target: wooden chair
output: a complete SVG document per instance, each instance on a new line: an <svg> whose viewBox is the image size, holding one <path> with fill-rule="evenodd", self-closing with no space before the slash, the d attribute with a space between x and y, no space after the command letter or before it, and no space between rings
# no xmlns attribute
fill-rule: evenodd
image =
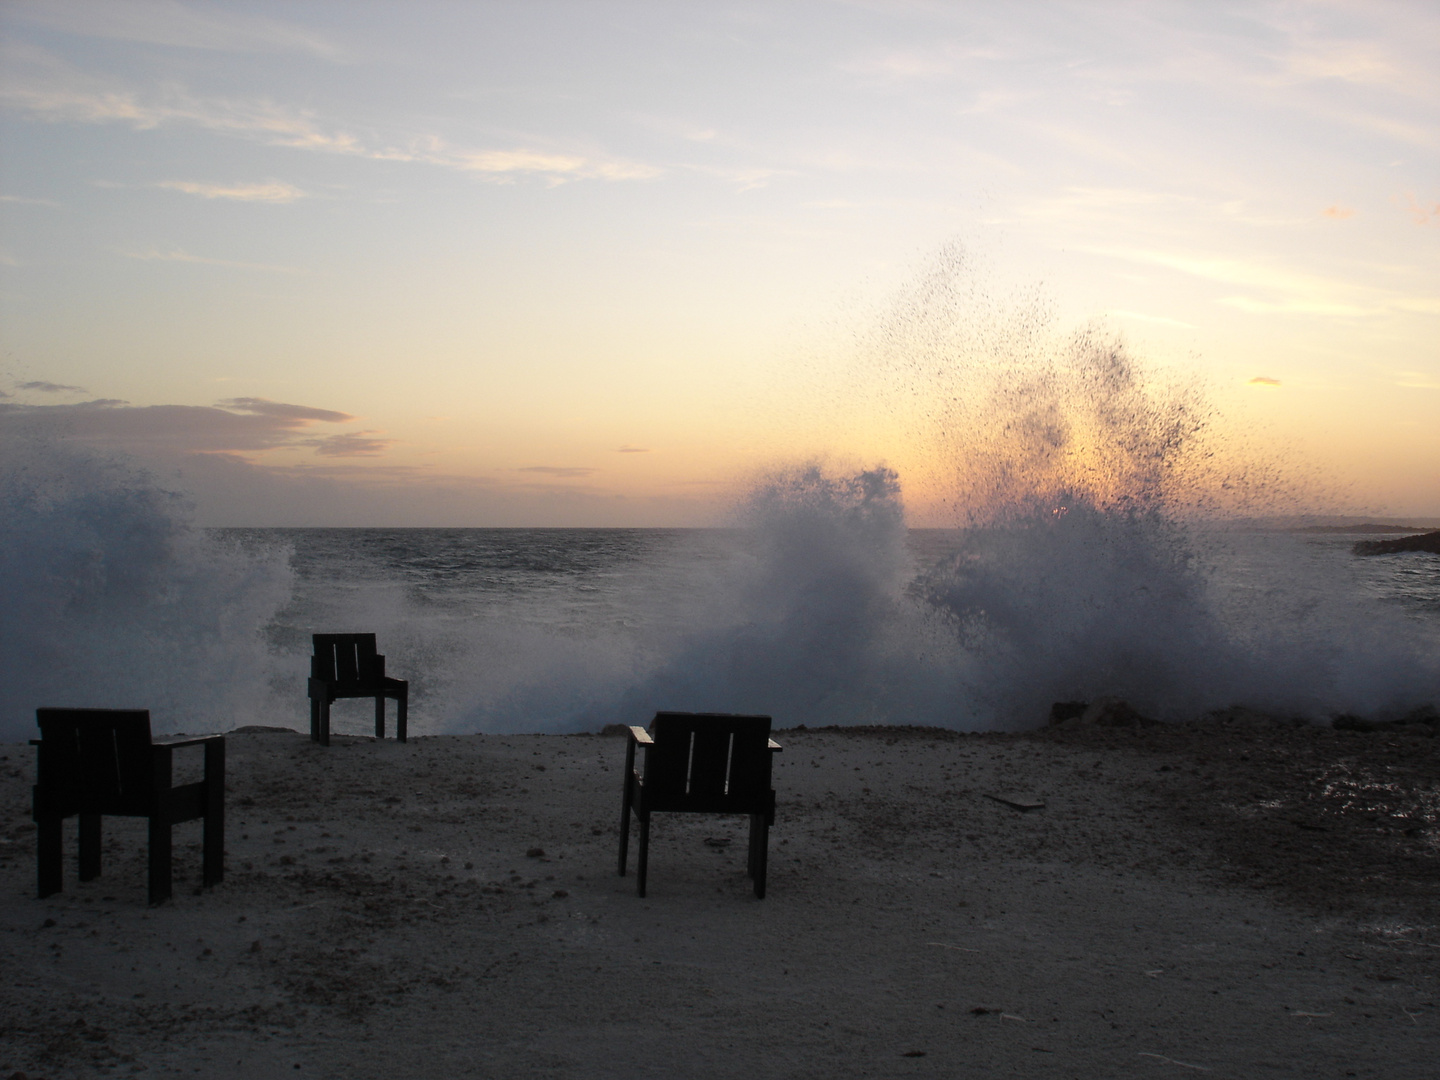
<svg viewBox="0 0 1440 1080"><path fill-rule="evenodd" d="M376 653L376 638L374 634L314 634L314 646L308 690L311 713L311 739L328 747L330 740L330 706L336 699L373 697L375 701L375 738L385 738L385 698L394 698L397 702L396 737L402 743L407 740L408 681L385 676L385 657Z"/></svg>
<svg viewBox="0 0 1440 1080"><path fill-rule="evenodd" d="M654 811L745 814L751 817L747 873L753 879L756 898L765 898L769 829L775 819L775 793L771 786L772 756L782 748L769 738L771 717L662 712L656 714L648 730L631 726L628 731L618 867L620 876L626 875L631 810L639 818L638 895L646 896L650 818ZM636 746L644 748L643 771L635 769Z"/></svg>
<svg viewBox="0 0 1440 1080"><path fill-rule="evenodd" d="M62 890L62 825L64 817L79 815L79 879L84 882L101 875L101 815L134 816L149 818L149 903L157 904L172 896L172 825L203 817L203 884L210 887L224 878L224 735L153 740L148 710L71 709L41 708L36 711L42 738L31 742L38 748L37 781L33 789L33 818L37 825L38 894L41 899ZM204 746L204 780L176 787L172 779L174 750L192 746Z"/></svg>

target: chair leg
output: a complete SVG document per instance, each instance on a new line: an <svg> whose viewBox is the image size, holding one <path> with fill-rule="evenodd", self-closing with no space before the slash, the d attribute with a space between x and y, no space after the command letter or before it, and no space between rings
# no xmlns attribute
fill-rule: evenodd
<svg viewBox="0 0 1440 1080"><path fill-rule="evenodd" d="M385 736L385 697L382 695L377 695L375 699L375 738L378 740L383 740Z"/></svg>
<svg viewBox="0 0 1440 1080"><path fill-rule="evenodd" d="M319 704L319 741L322 746L328 747L330 743L330 709L331 705L330 701L321 700Z"/></svg>
<svg viewBox="0 0 1440 1080"><path fill-rule="evenodd" d="M149 818L149 904L158 905L172 896L172 826L167 815L155 814Z"/></svg>
<svg viewBox="0 0 1440 1080"><path fill-rule="evenodd" d="M620 822L619 837L618 873L621 877L626 875L632 801L633 794L630 780L627 776L624 789Z"/></svg>
<svg viewBox="0 0 1440 1080"><path fill-rule="evenodd" d="M403 743L407 741L408 697L408 687L397 699L396 737L398 742Z"/></svg>
<svg viewBox="0 0 1440 1080"><path fill-rule="evenodd" d="M101 815L83 813L79 814L79 881L91 881L101 875Z"/></svg>
<svg viewBox="0 0 1440 1080"><path fill-rule="evenodd" d="M768 865L768 820L766 814L758 814L751 817L751 867L750 874L754 882L754 892L757 899L764 899L766 890L766 880Z"/></svg>
<svg viewBox="0 0 1440 1080"><path fill-rule="evenodd" d="M205 744L204 775L206 807L203 821L202 860L202 881L204 886L212 886L223 880L224 868L224 802L225 740L210 740Z"/></svg>
<svg viewBox="0 0 1440 1080"><path fill-rule="evenodd" d="M320 700L313 698L310 701L310 735L311 741L319 742L320 738Z"/></svg>
<svg viewBox="0 0 1440 1080"><path fill-rule="evenodd" d="M648 853L650 826L650 814L646 812L639 815L640 819L640 827L638 857L637 862L637 877L638 895L642 898L646 896L646 891L648 864Z"/></svg>
<svg viewBox="0 0 1440 1080"><path fill-rule="evenodd" d="M38 897L42 899L62 891L63 878L62 839L63 818L46 816L37 820L37 857Z"/></svg>
<svg viewBox="0 0 1440 1080"><path fill-rule="evenodd" d="M148 878L149 904L156 905L170 898L172 894L172 816L171 795L173 779L173 754L170 747L156 744L152 749L152 801L148 822L149 841L148 862Z"/></svg>

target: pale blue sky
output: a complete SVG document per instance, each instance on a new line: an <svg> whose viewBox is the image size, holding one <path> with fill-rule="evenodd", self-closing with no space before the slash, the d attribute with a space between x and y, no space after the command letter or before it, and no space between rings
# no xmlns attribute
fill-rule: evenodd
<svg viewBox="0 0 1440 1080"><path fill-rule="evenodd" d="M919 477L934 450L905 415L868 415L845 346L942 245L957 239L977 252L994 291L1041 287L1061 327L1102 319L1159 367L1195 371L1236 429L1258 430L1379 508L1440 515L1440 13L1432 4L1088 4L110 3L9 2L0 8L0 307L8 424L60 430L185 470L207 520L479 524L660 524L714 520L737 481L768 464L813 454L891 464Z"/></svg>

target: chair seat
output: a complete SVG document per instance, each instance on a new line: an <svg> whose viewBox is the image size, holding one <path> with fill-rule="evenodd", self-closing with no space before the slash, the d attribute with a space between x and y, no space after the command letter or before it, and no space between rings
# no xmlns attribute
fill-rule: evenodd
<svg viewBox="0 0 1440 1080"><path fill-rule="evenodd" d="M343 698L370 697L380 694L388 696L397 696L408 691L408 681L387 677L377 680L360 683L347 683L331 682L315 679L309 680L310 697L316 697L317 688L332 699Z"/></svg>

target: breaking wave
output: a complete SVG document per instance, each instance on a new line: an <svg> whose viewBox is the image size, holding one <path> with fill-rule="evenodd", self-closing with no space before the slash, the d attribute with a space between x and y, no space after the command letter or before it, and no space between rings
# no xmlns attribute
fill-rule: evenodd
<svg viewBox="0 0 1440 1080"><path fill-rule="evenodd" d="M0 604L0 737L19 740L34 731L34 710L39 706L149 708L156 730L219 730L267 712L272 661L264 633L290 595L291 575L284 558L249 555L192 527L185 499L158 486L150 475L126 462L55 442L6 439L0 485L0 575L5 603Z"/></svg>
<svg viewBox="0 0 1440 1080"><path fill-rule="evenodd" d="M250 721L303 725L305 656L310 631L376 629L394 672L412 679L414 731L567 731L644 720L658 708L771 713L779 724L911 723L970 729L1030 727L1044 721L1050 702L1115 696L1156 717L1176 719L1235 704L1318 719L1341 712L1388 716L1440 699L1440 558L1415 556L1416 577L1382 582L1339 547L1245 526L1253 515L1294 512L1308 495L1284 482L1282 471L1222 436L1200 384L1146 367L1100 327L1065 333L1034 297L1001 303L979 288L962 251L949 249L861 342L846 397L893 412L922 456L906 467L910 499L919 491L932 531L910 530L899 474L885 464L847 470L807 461L757 478L729 529L606 542L580 532L504 538L482 529L387 542L395 552L360 575L359 536L340 537L334 558L305 565L295 536L243 537L193 528L184 502L133 466L50 441L8 445L0 494L5 604L0 610L0 722L8 739L30 730L36 705L149 706L160 729L222 729Z"/></svg>

